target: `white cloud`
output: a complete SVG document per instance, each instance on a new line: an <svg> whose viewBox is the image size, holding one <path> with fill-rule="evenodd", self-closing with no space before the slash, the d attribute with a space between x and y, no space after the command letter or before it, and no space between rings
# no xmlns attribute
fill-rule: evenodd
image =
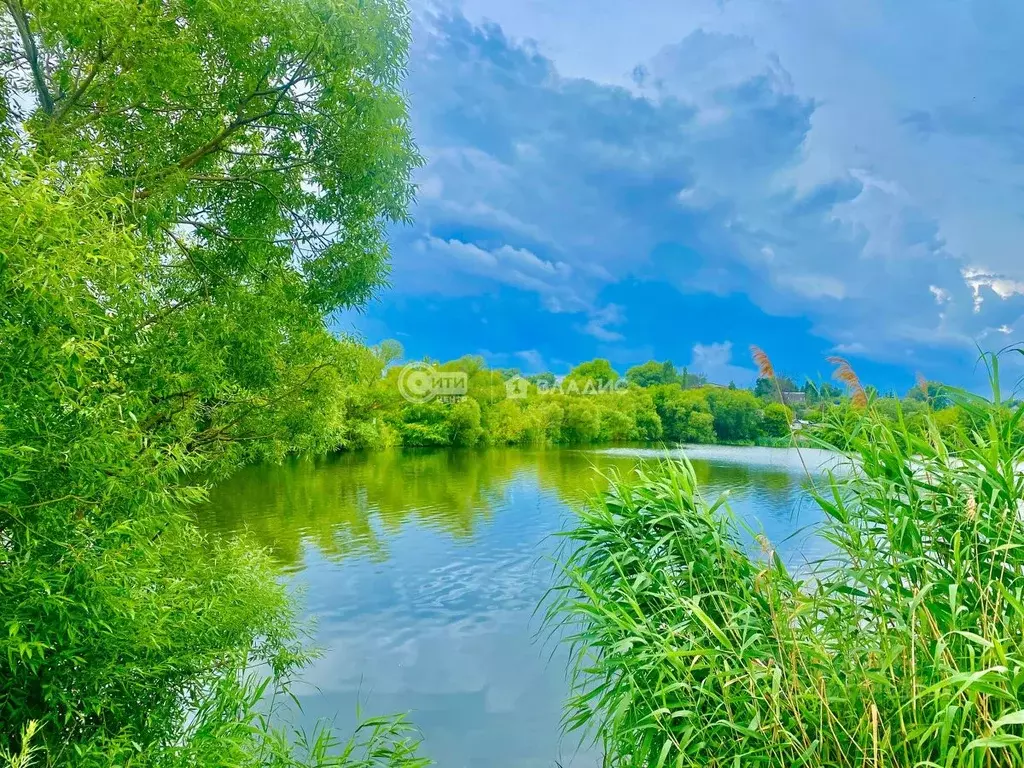
<svg viewBox="0 0 1024 768"><path fill-rule="evenodd" d="M468 295L507 285L538 294L548 311L581 313L579 330L602 341L640 344L600 308L605 289L635 277L674 283L689 292L743 294L769 315L804 316L825 343L856 346L864 356L906 365L911 354L963 356L986 329L1013 327L1024 298L1024 268L1016 249L1021 236L1019 168L1006 154L1018 147L1007 118L1016 108L996 98L1020 78L1011 67L985 68L982 55L957 68L964 51L1015 50L994 19L947 7L922 21L921 4L858 6L827 0L794 16L788 4L702 1L687 6L656 0L645 15L605 5L597 15L581 0L549 6L462 0L470 16L490 15L515 35L540 41L519 44L496 26L476 26L460 16L429 20L414 36L412 85L415 131L428 158L415 233L397 235L394 280L400 292ZM961 102L967 88L977 88L988 106L1005 103L1004 118ZM681 267L653 257L664 245L687 255ZM987 270L964 271L984 257ZM582 18L591 22L585 36L577 33ZM977 181L990 176L991 190Z"/></svg>
<svg viewBox="0 0 1024 768"><path fill-rule="evenodd" d="M444 186L442 178L437 175L428 175L417 180L417 195L419 199L426 200L441 199L444 191Z"/></svg>
<svg viewBox="0 0 1024 768"><path fill-rule="evenodd" d="M753 384L757 376L757 372L753 369L733 364L732 360L733 352L733 345L731 341L724 341L707 344L698 343L693 347L689 370L693 372L704 373L712 383L725 384L732 382L741 387L747 387Z"/></svg>
<svg viewBox="0 0 1024 768"><path fill-rule="evenodd" d="M982 290L987 288L1000 299L1006 300L1016 295L1024 295L1024 281L1015 280L1007 277L993 274L977 268L966 268L962 273L965 282L973 290L973 304L975 313L981 313L985 297Z"/></svg>
<svg viewBox="0 0 1024 768"><path fill-rule="evenodd" d="M415 243L415 249L424 256L419 266L425 270L429 286L451 288L459 284L459 276L481 279L485 284L492 281L502 283L540 294L551 311L579 312L588 310L589 303L577 294L571 282L573 268L562 261L549 261L541 258L528 249L504 245L491 249L453 238L446 240L429 234Z"/></svg>
<svg viewBox="0 0 1024 768"><path fill-rule="evenodd" d="M839 343L833 347L832 351L840 355L862 355L868 350L862 342Z"/></svg>
<svg viewBox="0 0 1024 768"><path fill-rule="evenodd" d="M514 355L522 360L526 368L530 372L541 372L547 370L543 356L538 350L534 349L517 351Z"/></svg>
<svg viewBox="0 0 1024 768"><path fill-rule="evenodd" d="M596 309L590 313L588 321L580 330L584 333L606 342L617 341L623 339L623 334L608 328L609 325L620 325L626 321L622 306L610 304L602 308Z"/></svg>
<svg viewBox="0 0 1024 768"><path fill-rule="evenodd" d="M934 285L929 285L929 290L935 298L936 304L941 305L949 301L951 297L950 291Z"/></svg>
<svg viewBox="0 0 1024 768"><path fill-rule="evenodd" d="M778 283L791 289L802 296L813 299L827 298L832 299L843 299L846 294L845 286L837 279L828 276L806 274L808 275L783 275L778 278Z"/></svg>

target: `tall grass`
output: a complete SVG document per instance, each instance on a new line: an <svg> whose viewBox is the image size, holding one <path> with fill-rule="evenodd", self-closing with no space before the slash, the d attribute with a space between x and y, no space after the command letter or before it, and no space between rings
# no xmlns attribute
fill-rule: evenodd
<svg viewBox="0 0 1024 768"><path fill-rule="evenodd" d="M857 421L836 426L853 467L841 477L826 473L811 492L827 516L820 532L834 553L799 573L790 572L764 539L760 552L747 552L741 528L724 499L704 500L687 461L644 466L628 477L612 476L610 490L582 509L578 527L568 534L565 582L555 591L548 617L566 628L574 653L574 689L566 710L566 727L591 733L604 747L607 766L872 766L998 767L1024 766L1024 453L1020 438L1024 407L1007 407L995 386L992 402L960 394L974 429L943 438L933 423L924 437L876 415L868 402Z"/></svg>
<svg viewBox="0 0 1024 768"><path fill-rule="evenodd" d="M262 681L227 678L218 681L219 692L207 700L184 735L179 749L169 749L155 757L141 754L138 745L130 742L110 745L108 766L121 766L175 768L392 768L427 768L432 762L417 755L419 734L401 716L364 719L347 741L340 740L326 722L320 722L311 733L279 727L261 706L268 686L275 682L269 678ZM40 737L40 724L30 720L21 730L18 750L9 750L0 745L0 768L27 768L55 764L45 753ZM73 758L71 764L83 764Z"/></svg>

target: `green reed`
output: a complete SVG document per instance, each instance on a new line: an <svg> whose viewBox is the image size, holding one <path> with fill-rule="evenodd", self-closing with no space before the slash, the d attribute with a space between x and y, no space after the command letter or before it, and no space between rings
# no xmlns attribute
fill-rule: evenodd
<svg viewBox="0 0 1024 768"><path fill-rule="evenodd" d="M607 766L872 766L1024 766L1024 450L1021 446L1023 407L1002 403L996 386L991 401L959 393L960 405L969 411L971 428L943 437L932 423L924 437L903 422L880 418L869 402L854 423L840 424L848 467L842 476L826 472L814 479L812 493L827 517L818 533L832 546L832 554L799 573L790 572L762 537L760 553L748 553L742 523L731 514L724 498L708 503L699 492L692 467L685 461L642 466L629 476L611 476L610 489L581 510L578 526L568 534L564 583L554 591L547 618L563 627L573 650L574 687L566 712L566 727L592 734L603 746Z"/></svg>

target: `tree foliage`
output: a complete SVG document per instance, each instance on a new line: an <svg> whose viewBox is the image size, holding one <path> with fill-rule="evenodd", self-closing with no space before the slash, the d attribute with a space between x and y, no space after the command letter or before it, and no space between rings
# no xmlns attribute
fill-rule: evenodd
<svg viewBox="0 0 1024 768"><path fill-rule="evenodd" d="M44 2L9 0L0 30L8 53L1 64L6 134L0 164L0 638L5 661L0 680L0 748L17 750L25 723L38 721L37 744L50 765L290 765L293 758L256 709L263 687L246 676L255 664L282 682L304 659L292 606L264 555L244 545L204 542L189 522L187 507L205 494L197 478L217 479L245 461L387 439L353 417L370 399L372 385L396 350L369 350L327 332L325 314L364 301L387 275L386 225L405 216L415 156L399 85L409 26L402 7L372 0L292 1ZM416 764L403 731L384 724L369 730L366 765Z"/></svg>
<svg viewBox="0 0 1024 768"><path fill-rule="evenodd" d="M742 442L755 440L759 433L759 425L761 409L759 402L748 390L715 389L708 390L707 395L714 419L715 432L721 440L729 442Z"/></svg>
<svg viewBox="0 0 1024 768"><path fill-rule="evenodd" d="M676 383L680 381L680 376L670 361L659 362L652 360L627 370L626 377L629 382L641 387L649 387L659 385Z"/></svg>
<svg viewBox="0 0 1024 768"><path fill-rule="evenodd" d="M438 400L412 405L398 394L402 365L392 365L381 379L374 374L387 366L378 350L365 353L373 363L361 366L368 372L345 395L360 406L346 410L346 447L381 447L399 443L411 446L573 444L609 442L642 442L788 445L818 439L842 439L828 426L842 420L843 412L856 419L857 406L834 386L806 384L801 388L808 396L798 402L779 403L777 392L758 398L753 391L736 387L694 386L698 376L681 371L672 383L660 383L668 365L652 361L630 368L624 380L607 383L616 374L608 361L599 359L576 366L560 381L550 372L534 374L523 380L522 397L509 397L507 369L488 369L482 357L468 356L444 363L431 363L438 371L467 374L467 398L477 405ZM933 414L945 431L972 425L959 405L936 409L944 400L882 398L869 387L865 389L879 418L895 423L902 419L918 434L925 434L927 414ZM763 389L773 380L762 378ZM576 403L582 396L588 404Z"/></svg>
<svg viewBox="0 0 1024 768"><path fill-rule="evenodd" d="M581 363L573 368L567 376L567 380L575 381L582 387L588 382L597 387L617 382L620 376L607 359L597 358L593 360Z"/></svg>
<svg viewBox="0 0 1024 768"><path fill-rule="evenodd" d="M654 397L662 423L665 438L671 442L688 443L714 443L717 439L714 429L714 422L709 403L704 393L699 390L682 390L675 386L659 388Z"/></svg>
<svg viewBox="0 0 1024 768"><path fill-rule="evenodd" d="M793 415L789 408L780 403L772 402L765 406L762 414L761 431L766 437L780 438L789 436Z"/></svg>
<svg viewBox="0 0 1024 768"><path fill-rule="evenodd" d="M101 0L71 3L10 0L4 31L8 47L21 51L6 66L7 114L21 121L25 141L12 152L62 167L67 174L96 169L102 174L103 194L122 198L144 235L166 246L176 271L175 300L195 302L250 284L254 290L270 284L322 312L363 302L386 275L385 223L403 218L412 193L408 170L417 160L406 126L406 107L397 85L404 66L408 29L404 11L388 1L268 0L110 2ZM36 97L31 109L22 106L26 92Z"/></svg>

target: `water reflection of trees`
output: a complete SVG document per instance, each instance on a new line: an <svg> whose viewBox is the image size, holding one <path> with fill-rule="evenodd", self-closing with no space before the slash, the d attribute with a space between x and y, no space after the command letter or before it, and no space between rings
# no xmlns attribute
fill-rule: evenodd
<svg viewBox="0 0 1024 768"><path fill-rule="evenodd" d="M497 449L489 450L397 449L370 453L355 453L314 460L296 460L276 466L249 467L215 488L208 503L198 513L203 528L229 533L246 530L288 568L300 567L304 543L312 544L327 557L336 558L356 553L383 560L388 557L388 540L411 522L462 540L470 537L502 502L510 482L521 474L557 496L560 503L573 507L607 486L600 473L612 469L626 475L638 464L635 457L565 449ZM768 510L776 511L791 498L799 479L790 473L763 467L694 461L697 478L710 497L725 489L752 491Z"/></svg>
<svg viewBox="0 0 1024 768"><path fill-rule="evenodd" d="M337 557L356 552L382 559L387 557L387 539L411 521L458 538L470 537L479 521L487 518L508 481L529 462L522 452L510 451L402 450L347 454L321 459L294 460L281 465L249 467L213 489L210 502L197 512L202 527L228 533L246 530L259 543L269 549L284 565L294 567L300 563L304 541L314 544L327 557Z"/></svg>

